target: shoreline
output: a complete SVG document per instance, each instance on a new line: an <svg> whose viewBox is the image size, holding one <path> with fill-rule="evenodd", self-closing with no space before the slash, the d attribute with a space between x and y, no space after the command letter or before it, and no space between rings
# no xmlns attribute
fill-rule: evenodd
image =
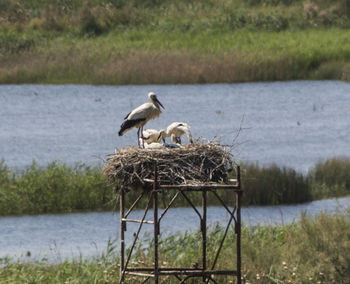
<svg viewBox="0 0 350 284"><path fill-rule="evenodd" d="M329 29L313 29L273 32L245 30L230 31L214 34L203 31L191 36L191 32L183 34L175 31L168 33L138 29L128 31L114 32L98 37L79 37L63 35L39 41L36 36L29 34L29 38L33 37L34 45L27 50L4 52L0 59L0 84L81 84L104 85L183 84L264 82L303 80L335 80L350 81L350 45L346 42L350 35L350 30L331 28ZM334 43L330 47L329 42Z"/></svg>
<svg viewBox="0 0 350 284"><path fill-rule="evenodd" d="M254 228L242 227L242 275L245 281L251 283L273 283L277 281L289 283L341 283L350 278L349 270L346 264L349 260L347 234L350 223L349 214L328 214L322 213L314 219L304 215L298 221L288 225L260 226ZM57 262L53 263L44 258L36 261L16 259L8 257L0 258L0 280L12 283L27 283L29 279L37 283L59 283L82 282L114 283L119 277L119 255L113 241L109 240L105 251L101 251L97 257L85 257L81 255L76 259L62 259L58 251ZM162 238L162 244L160 248L161 261L162 265L170 264L176 266L180 265L190 267L194 259L198 258L198 251L201 245L198 239L198 233L194 232L189 234L175 234ZM221 256L217 264L218 269L235 266L236 249L231 245L235 238L235 233L232 228L228 233L228 238L224 245ZM131 265L151 267L152 263L151 250L152 240L144 240L143 244L138 246L131 260ZM218 240L223 233L223 227L215 227L208 231L207 239L212 248L217 247ZM229 283L230 277L220 276L215 279L219 283ZM208 252L208 260L214 258L216 250L212 249ZM26 257L30 258L32 252L27 252Z"/></svg>
<svg viewBox="0 0 350 284"><path fill-rule="evenodd" d="M107 179L103 176L101 167L91 167L83 164L71 166L57 162L53 162L44 167L40 167L34 162L31 166L20 172L14 172L7 167L4 160L0 164L0 195L7 197L0 199L1 216L11 216L68 213L74 212L78 213L87 212L117 210L118 195ZM243 165L242 180L242 187L245 191L241 206L286 205L293 205L330 198L345 197L349 195L349 188L348 181L350 162L350 158L334 158L318 163L306 174L302 174L294 169L281 166L260 166L251 164ZM199 196L195 194L188 194L195 205L199 205L201 201ZM130 191L130 200L137 198L140 189L134 189ZM188 202L183 200L176 205L180 207ZM212 206L219 205L213 201L207 205ZM226 193L222 191L223 197L227 199ZM141 202L140 207L146 206ZM164 195L165 199L170 197ZM235 200L228 200L229 203Z"/></svg>

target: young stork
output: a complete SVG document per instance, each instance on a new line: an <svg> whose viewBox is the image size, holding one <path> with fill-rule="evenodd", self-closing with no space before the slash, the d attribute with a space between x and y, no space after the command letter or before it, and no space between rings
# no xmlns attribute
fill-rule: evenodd
<svg viewBox="0 0 350 284"><path fill-rule="evenodd" d="M174 122L167 127L166 135L167 137L171 136L173 142L179 144L181 144L181 139L180 137L184 134L186 134L190 143L193 144L192 136L190 131L190 127L187 123L181 122Z"/></svg>
<svg viewBox="0 0 350 284"><path fill-rule="evenodd" d="M142 132L142 137L139 139L141 139L148 144L154 143L158 143L166 137L166 133L164 129L157 131L159 130L151 129L147 129Z"/></svg>
<svg viewBox="0 0 350 284"><path fill-rule="evenodd" d="M135 127L138 128L137 134L138 142L139 147L141 142L139 141L140 135L140 130L142 135L144 125L150 120L158 117L161 113L160 106L164 109L164 107L157 98L156 93L150 92L148 96L152 103L145 103L136 108L126 115L118 133L120 137L121 136L128 131Z"/></svg>

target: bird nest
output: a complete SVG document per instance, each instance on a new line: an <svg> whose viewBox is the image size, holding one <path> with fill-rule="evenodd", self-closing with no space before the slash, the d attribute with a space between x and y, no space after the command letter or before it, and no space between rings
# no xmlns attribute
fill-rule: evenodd
<svg viewBox="0 0 350 284"><path fill-rule="evenodd" d="M158 181L162 184L172 184L176 185L183 184L196 184L214 182L223 182L227 181L227 173L232 167L233 162L231 158L231 153L230 148L213 142L201 144L193 144L179 148L167 148L165 147L153 149L144 149L132 146L119 149L114 154L107 156L107 162L103 170L104 175L110 180L124 186L145 186L147 180L154 179L154 167L156 164L158 176Z"/></svg>

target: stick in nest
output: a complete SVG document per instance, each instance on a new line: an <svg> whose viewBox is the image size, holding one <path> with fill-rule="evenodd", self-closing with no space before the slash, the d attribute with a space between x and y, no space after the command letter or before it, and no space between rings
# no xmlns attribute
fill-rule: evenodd
<svg viewBox="0 0 350 284"><path fill-rule="evenodd" d="M130 186L144 185L144 179L154 179L154 164L156 163L158 171L158 178L162 184L176 184L222 182L227 180L227 171L232 168L231 152L227 147L214 142L199 144L194 144L179 148L142 149L137 147L128 147L117 150L115 154L111 155L107 158L107 163L104 168L103 172L112 182L117 182L121 185Z"/></svg>

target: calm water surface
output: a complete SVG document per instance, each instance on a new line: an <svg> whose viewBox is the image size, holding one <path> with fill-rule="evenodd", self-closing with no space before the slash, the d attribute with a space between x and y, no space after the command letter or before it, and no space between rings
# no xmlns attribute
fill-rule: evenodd
<svg viewBox="0 0 350 284"><path fill-rule="evenodd" d="M125 115L132 109L147 101L147 93L154 90L166 109L159 118L150 122L146 128L164 128L173 121L185 121L191 125L194 137L203 137L209 139L220 136L222 143L231 145L238 132L233 153L237 159L265 164L277 163L305 172L319 160L335 156L350 155L350 83L331 81L299 81L293 82L197 85L102 86L72 85L0 85L0 158L4 158L8 166L21 170L35 160L42 166L56 159L71 164L80 161L91 165L103 164L103 159L116 148L137 144L135 129L120 137L116 134ZM0 218L0 257L6 256L34 259L45 257L55 260L72 257L97 255L105 251L109 239L114 240L118 234L119 216L116 212L29 216ZM268 207L249 207L243 209L243 220L247 225L286 223L298 218L302 209L315 216L321 210L331 212L349 207L349 197L290 206ZM182 232L198 227L198 217L188 208L181 208L168 211L161 229L164 233ZM213 225L227 218L227 213L220 208L213 207L209 209L209 223ZM129 224L127 234L129 241L136 228ZM153 228L145 227L145 233ZM30 257L24 257L30 251Z"/></svg>
<svg viewBox="0 0 350 284"><path fill-rule="evenodd" d="M147 101L147 92L152 91L156 92L166 109L159 118L150 122L146 128L164 128L173 121L187 121L192 127L193 136L211 139L219 136L223 143L230 144L240 128L243 128L235 142L234 154L239 160L259 162L261 164L275 163L293 167L304 172L320 159L342 155L348 155L350 151L350 83L335 81L298 81L292 82L228 84L196 85L99 86L77 85L0 85L0 156L6 160L7 165L21 169L35 160L40 164L44 165L53 160L58 160L68 163L82 162L90 164L101 164L107 154L114 152L114 149L128 145L137 145L136 130L131 131L119 138L117 133L125 115L132 109Z"/></svg>
<svg viewBox="0 0 350 284"><path fill-rule="evenodd" d="M81 213L71 214L7 217L0 218L0 257L9 256L16 259L20 257L28 260L46 258L52 261L60 261L68 258L97 256L106 251L108 240L115 240L118 252L119 220L119 214L111 212L101 213ZM345 198L332 199L312 202L303 204L286 206L268 206L246 207L242 208L242 219L245 224L251 226L260 225L287 224L299 219L301 212L305 212L311 216L315 216L321 212L342 212L350 209L350 196ZM199 229L199 218L191 208L175 208L168 211L161 222L161 231L163 235L178 233ZM228 213L221 207L208 207L208 223L211 228L217 223L225 225L229 218ZM131 245L133 233L137 232L138 224L128 223L126 235L127 245ZM140 235L147 239L153 231L153 225L144 225ZM137 209L129 218L142 218L143 211ZM152 220L151 213L146 217ZM25 256L30 251L30 257Z"/></svg>

